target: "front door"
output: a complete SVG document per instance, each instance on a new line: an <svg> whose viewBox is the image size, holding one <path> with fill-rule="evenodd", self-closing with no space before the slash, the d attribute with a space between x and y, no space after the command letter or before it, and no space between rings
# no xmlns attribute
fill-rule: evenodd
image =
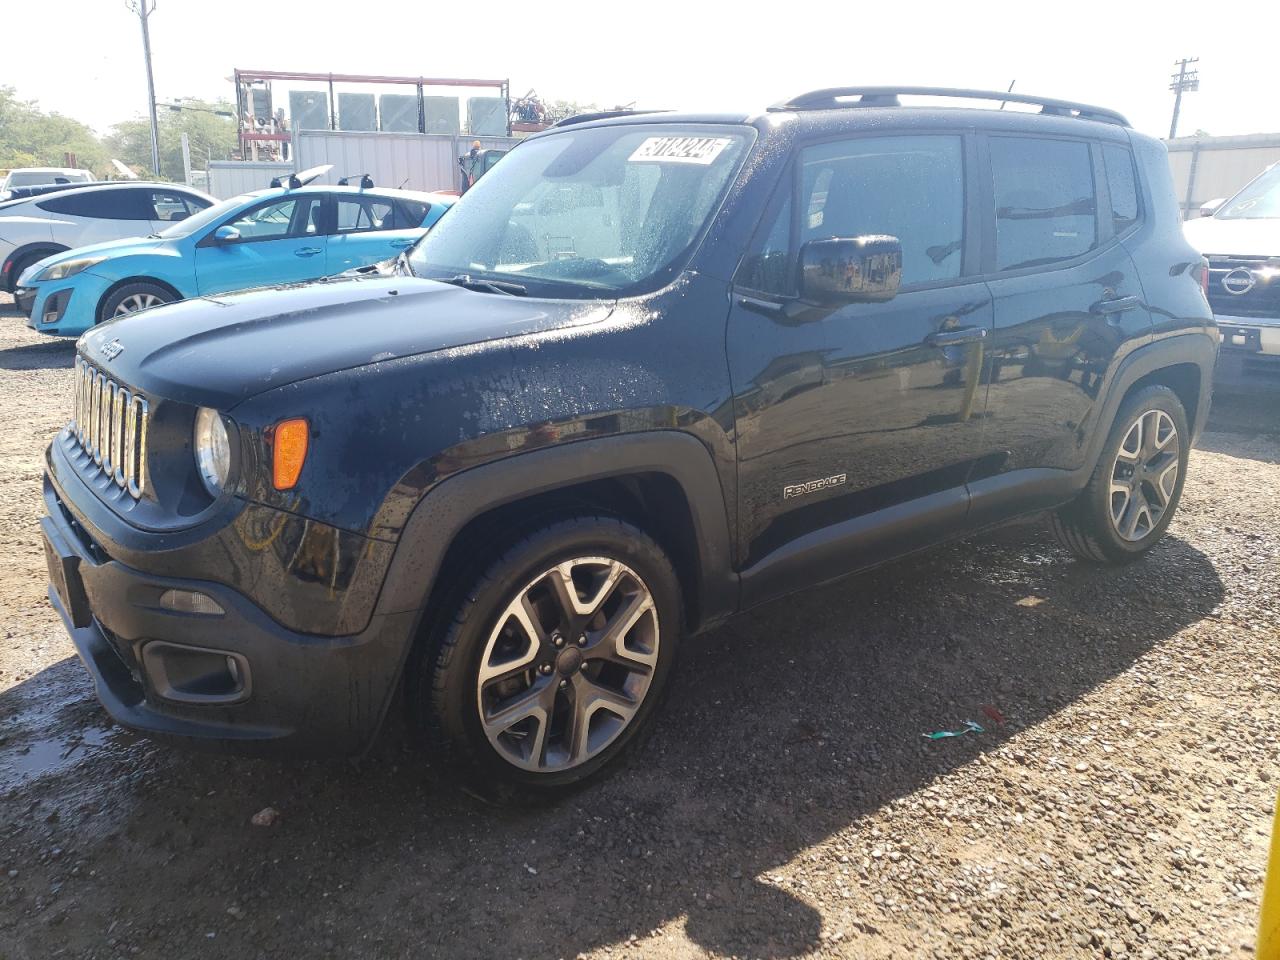
<svg viewBox="0 0 1280 960"><path fill-rule="evenodd" d="M324 234L323 193L299 193L273 198L241 212L218 225L234 227L239 235L236 239L221 241L214 236L217 228L212 228L196 247L196 269L199 294L205 295L266 285L318 279L326 273L326 238Z"/></svg>
<svg viewBox="0 0 1280 960"><path fill-rule="evenodd" d="M806 537L847 521L874 521L896 507L907 517L916 506L929 514L931 535L947 523L961 525L967 506L964 480L980 448L984 399L980 381L985 343L992 326L991 299L984 283L966 278L977 251L968 227L975 213L966 207L967 144L961 135L920 135L852 138L804 147L786 199L775 203L740 271L729 323L729 359L734 388L740 495L740 537L748 569ZM817 310L792 297L798 247L809 240L879 234L898 237L904 254L902 289L891 302ZM814 574L825 578L866 562L856 549Z"/></svg>
<svg viewBox="0 0 1280 960"><path fill-rule="evenodd" d="M987 141L990 166L988 221L993 242L985 253L995 315L995 333L987 354L988 401L982 472L974 476L977 508L982 488L1000 489L1003 497L1021 485L1029 495L1037 485L1030 480L1053 477L1044 471L1071 471L1083 466L1088 438L1108 425L1098 423L1103 380L1123 344L1140 342L1152 325L1134 265L1122 241L1141 219L1132 161L1127 143L1093 143L1076 139L991 135ZM1051 498L1056 495L1049 485L1039 484Z"/></svg>

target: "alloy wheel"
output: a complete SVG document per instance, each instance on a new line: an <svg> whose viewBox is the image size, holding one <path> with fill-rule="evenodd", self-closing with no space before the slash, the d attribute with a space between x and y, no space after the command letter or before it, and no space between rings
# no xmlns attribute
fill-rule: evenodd
<svg viewBox="0 0 1280 960"><path fill-rule="evenodd" d="M124 316L138 311L162 304L164 301L157 295L143 293L141 294L133 294L123 299L117 306L113 314L113 318Z"/></svg>
<svg viewBox="0 0 1280 960"><path fill-rule="evenodd" d="M586 556L557 563L528 582L500 614L484 648L477 679L477 700L483 732L501 757L521 769L543 773L566 770L588 761L612 744L631 723L649 690L658 661L660 633L657 611L650 589L634 570L613 558Z"/></svg>
<svg viewBox="0 0 1280 960"><path fill-rule="evenodd" d="M1180 440L1174 420L1163 410L1153 409L1142 413L1133 421L1125 434L1113 464L1110 487L1109 514L1113 527L1120 537L1129 542L1139 542L1155 529L1169 508L1176 488L1180 458Z"/></svg>

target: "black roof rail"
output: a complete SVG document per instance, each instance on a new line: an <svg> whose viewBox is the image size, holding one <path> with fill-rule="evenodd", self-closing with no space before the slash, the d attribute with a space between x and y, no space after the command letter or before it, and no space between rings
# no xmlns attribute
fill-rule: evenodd
<svg viewBox="0 0 1280 960"><path fill-rule="evenodd" d="M560 127L593 121L625 116L654 113L669 112L664 110L617 109L578 114L557 121L553 126Z"/></svg>
<svg viewBox="0 0 1280 960"><path fill-rule="evenodd" d="M770 111L783 111L856 107L900 107L899 95L941 97L1021 103L1041 106L1043 114L1074 117L1116 124L1127 127L1131 125L1123 115L1113 110L1070 101L1035 96L1021 93L917 86L871 86L867 87L835 87L811 91L770 107ZM859 98L852 103L840 102L853 97Z"/></svg>

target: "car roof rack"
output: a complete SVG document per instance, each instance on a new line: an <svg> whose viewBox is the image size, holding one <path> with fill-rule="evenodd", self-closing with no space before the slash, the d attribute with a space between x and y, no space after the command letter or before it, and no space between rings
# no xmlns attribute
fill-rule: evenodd
<svg viewBox="0 0 1280 960"><path fill-rule="evenodd" d="M811 91L772 106L769 111L816 110L861 107L899 107L899 95L942 97L1019 103L1041 106L1041 114L1073 117L1111 123L1127 127L1131 125L1123 115L1110 109L1069 101L1035 96L1021 93L920 86L868 86L864 87L834 87ZM852 97L859 98L852 102L843 102Z"/></svg>
<svg viewBox="0 0 1280 960"><path fill-rule="evenodd" d="M663 110L656 110L619 109L577 114L558 121L552 126L560 127L593 121L618 117L644 114L670 112Z"/></svg>

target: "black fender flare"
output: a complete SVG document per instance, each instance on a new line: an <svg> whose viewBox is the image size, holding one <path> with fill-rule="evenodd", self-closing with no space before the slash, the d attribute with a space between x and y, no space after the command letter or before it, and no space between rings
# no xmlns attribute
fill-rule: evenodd
<svg viewBox="0 0 1280 960"><path fill-rule="evenodd" d="M1135 349L1118 365L1100 410L1098 420L1093 429L1084 467L1079 471L1084 484L1092 474L1121 403L1135 383L1152 373L1178 365L1191 364L1200 368L1200 385L1197 410L1186 410L1191 429L1193 443L1207 421L1212 395L1213 372L1217 357L1218 345L1216 338L1206 331L1176 335L1165 339L1159 339Z"/></svg>
<svg viewBox="0 0 1280 960"><path fill-rule="evenodd" d="M5 262L17 266L22 260L30 258L32 254L38 254L35 259L39 259L59 253L65 252L71 248L55 242L42 240L30 242L17 247L5 257ZM16 288L17 280L17 270L12 270L4 277L5 289L11 292Z"/></svg>
<svg viewBox="0 0 1280 960"><path fill-rule="evenodd" d="M697 552L697 570L701 617L694 630L725 618L738 609L739 581L732 567L730 533L724 496L712 456L703 443L691 434L675 430L658 430L577 441L505 458L459 472L438 484L421 499L408 518L385 579L377 607L379 613L391 614L424 609L437 581L445 554L463 527L481 514L524 498L586 482L646 473L665 474L679 485L689 506Z"/></svg>

